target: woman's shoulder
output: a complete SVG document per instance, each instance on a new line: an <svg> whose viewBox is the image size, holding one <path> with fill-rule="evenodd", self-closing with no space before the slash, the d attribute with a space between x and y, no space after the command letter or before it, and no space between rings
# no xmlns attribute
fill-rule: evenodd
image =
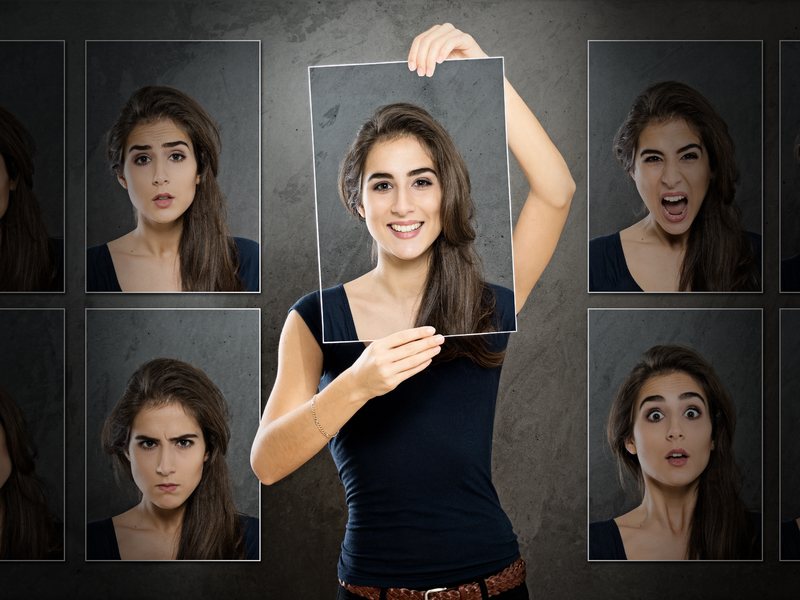
<svg viewBox="0 0 800 600"><path fill-rule="evenodd" d="M498 285L486 282L486 286L493 291L498 320L499 331L514 331L516 328L516 314L515 297L514 293L511 289Z"/></svg>
<svg viewBox="0 0 800 600"><path fill-rule="evenodd" d="M589 292L624 291L642 291L630 273L622 247L621 232L616 232L611 234L597 237L589 240Z"/></svg>
<svg viewBox="0 0 800 600"><path fill-rule="evenodd" d="M610 519L605 521L599 521L590 523L589 528L589 560L627 560L621 536L615 519Z"/></svg>
<svg viewBox="0 0 800 600"><path fill-rule="evenodd" d="M90 292L115 291L121 291L108 244L100 244L100 245L89 247L86 252L86 289Z"/></svg>
<svg viewBox="0 0 800 600"><path fill-rule="evenodd" d="M113 522L111 517L105 519L89 522L86 531L86 556L87 560L120 560L120 556Z"/></svg>
<svg viewBox="0 0 800 600"><path fill-rule="evenodd" d="M258 292L260 287L260 251L258 243L247 238L233 237L232 240L237 249L239 262L239 267L238 272L244 283L248 292Z"/></svg>
<svg viewBox="0 0 800 600"><path fill-rule="evenodd" d="M245 560L259 560L259 552L260 532L259 519L242 514L238 514L243 528L243 539L245 550Z"/></svg>

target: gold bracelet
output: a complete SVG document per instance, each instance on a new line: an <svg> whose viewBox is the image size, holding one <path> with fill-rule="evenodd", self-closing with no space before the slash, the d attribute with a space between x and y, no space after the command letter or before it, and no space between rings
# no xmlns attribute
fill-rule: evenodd
<svg viewBox="0 0 800 600"><path fill-rule="evenodd" d="M315 410L315 402L317 395L315 394L312 398L311 406L311 410L314 421L318 429L326 438L331 439L337 435L338 431L332 435L328 434L322 427L318 421Z"/></svg>

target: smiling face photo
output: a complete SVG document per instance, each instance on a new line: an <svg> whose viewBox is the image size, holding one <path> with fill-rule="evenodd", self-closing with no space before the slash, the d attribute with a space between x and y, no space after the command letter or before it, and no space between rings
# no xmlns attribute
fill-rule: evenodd
<svg viewBox="0 0 800 600"><path fill-rule="evenodd" d="M502 58L449 60L438 66L436 78L420 78L403 63L309 67L315 171L315 188L321 289L331 288L357 278L374 268L379 256L401 260L414 260L426 254L439 235L458 235L461 219L469 220L477 236L474 245L482 261L484 280L513 289L510 210ZM374 141L362 163L343 166L342 161L366 124L383 106L396 111L407 102L412 112L423 109L422 123L431 117L437 122L432 129L443 128L466 165L467 174L460 175L447 151L440 149L438 160L427 143L442 147L437 133L425 133L433 141L421 142L413 131ZM341 205L340 193L345 193L347 207ZM341 183L340 176L358 178ZM337 191L337 182L344 186L345 192ZM345 341L325 337L325 341Z"/></svg>

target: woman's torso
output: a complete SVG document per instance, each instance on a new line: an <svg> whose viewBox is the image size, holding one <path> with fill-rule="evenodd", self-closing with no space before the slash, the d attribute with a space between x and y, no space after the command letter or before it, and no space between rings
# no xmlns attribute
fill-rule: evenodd
<svg viewBox="0 0 800 600"><path fill-rule="evenodd" d="M462 358L428 367L387 394L370 400L341 430L329 445L344 485L350 517L339 563L339 577L350 584L389 587L425 587L503 569L519 556L516 538L498 499L491 478L491 449L494 412L501 367L484 370L468 359ZM317 292L301 299L293 308L298 311L321 346L324 360L320 390L353 364L365 347L361 342L322 344L319 296ZM345 292L341 286L323 291L325 340L355 339L355 328ZM495 287L500 325L506 331L514 328L514 301L512 291ZM498 350L506 347L509 334L493 334L489 336Z"/></svg>

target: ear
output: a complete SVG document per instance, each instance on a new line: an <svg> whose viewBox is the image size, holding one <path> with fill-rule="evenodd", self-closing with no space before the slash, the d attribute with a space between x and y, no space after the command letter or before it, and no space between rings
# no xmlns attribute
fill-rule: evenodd
<svg viewBox="0 0 800 600"><path fill-rule="evenodd" d="M205 454L204 458L204 462L207 462L209 460L210 456L210 451L207 451Z"/></svg>
<svg viewBox="0 0 800 600"><path fill-rule="evenodd" d="M364 209L362 204L359 204L357 207L357 211L360 216L365 219L365 214Z"/></svg>
<svg viewBox="0 0 800 600"><path fill-rule="evenodd" d="M625 447L631 455L636 455L637 453L635 443L633 439L630 439L625 442Z"/></svg>
<svg viewBox="0 0 800 600"><path fill-rule="evenodd" d="M196 177L196 182L194 183L198 186L201 180L200 174L199 173Z"/></svg>
<svg viewBox="0 0 800 600"><path fill-rule="evenodd" d="M125 456L129 461L130 463L130 456L128 448L126 447L124 451Z"/></svg>
<svg viewBox="0 0 800 600"><path fill-rule="evenodd" d="M711 442L711 449L712 451L715 450L715 440L712 439Z"/></svg>
<svg viewBox="0 0 800 600"><path fill-rule="evenodd" d="M118 181L123 188L127 190L128 189L127 182L124 176L124 174L118 174L117 177Z"/></svg>
<svg viewBox="0 0 800 600"><path fill-rule="evenodd" d="M11 179L10 185L9 187L10 191L15 191L17 186L17 179L13 179L12 181Z"/></svg>
<svg viewBox="0 0 800 600"><path fill-rule="evenodd" d="M631 178L635 180L635 170L631 170L627 173L629 174Z"/></svg>

